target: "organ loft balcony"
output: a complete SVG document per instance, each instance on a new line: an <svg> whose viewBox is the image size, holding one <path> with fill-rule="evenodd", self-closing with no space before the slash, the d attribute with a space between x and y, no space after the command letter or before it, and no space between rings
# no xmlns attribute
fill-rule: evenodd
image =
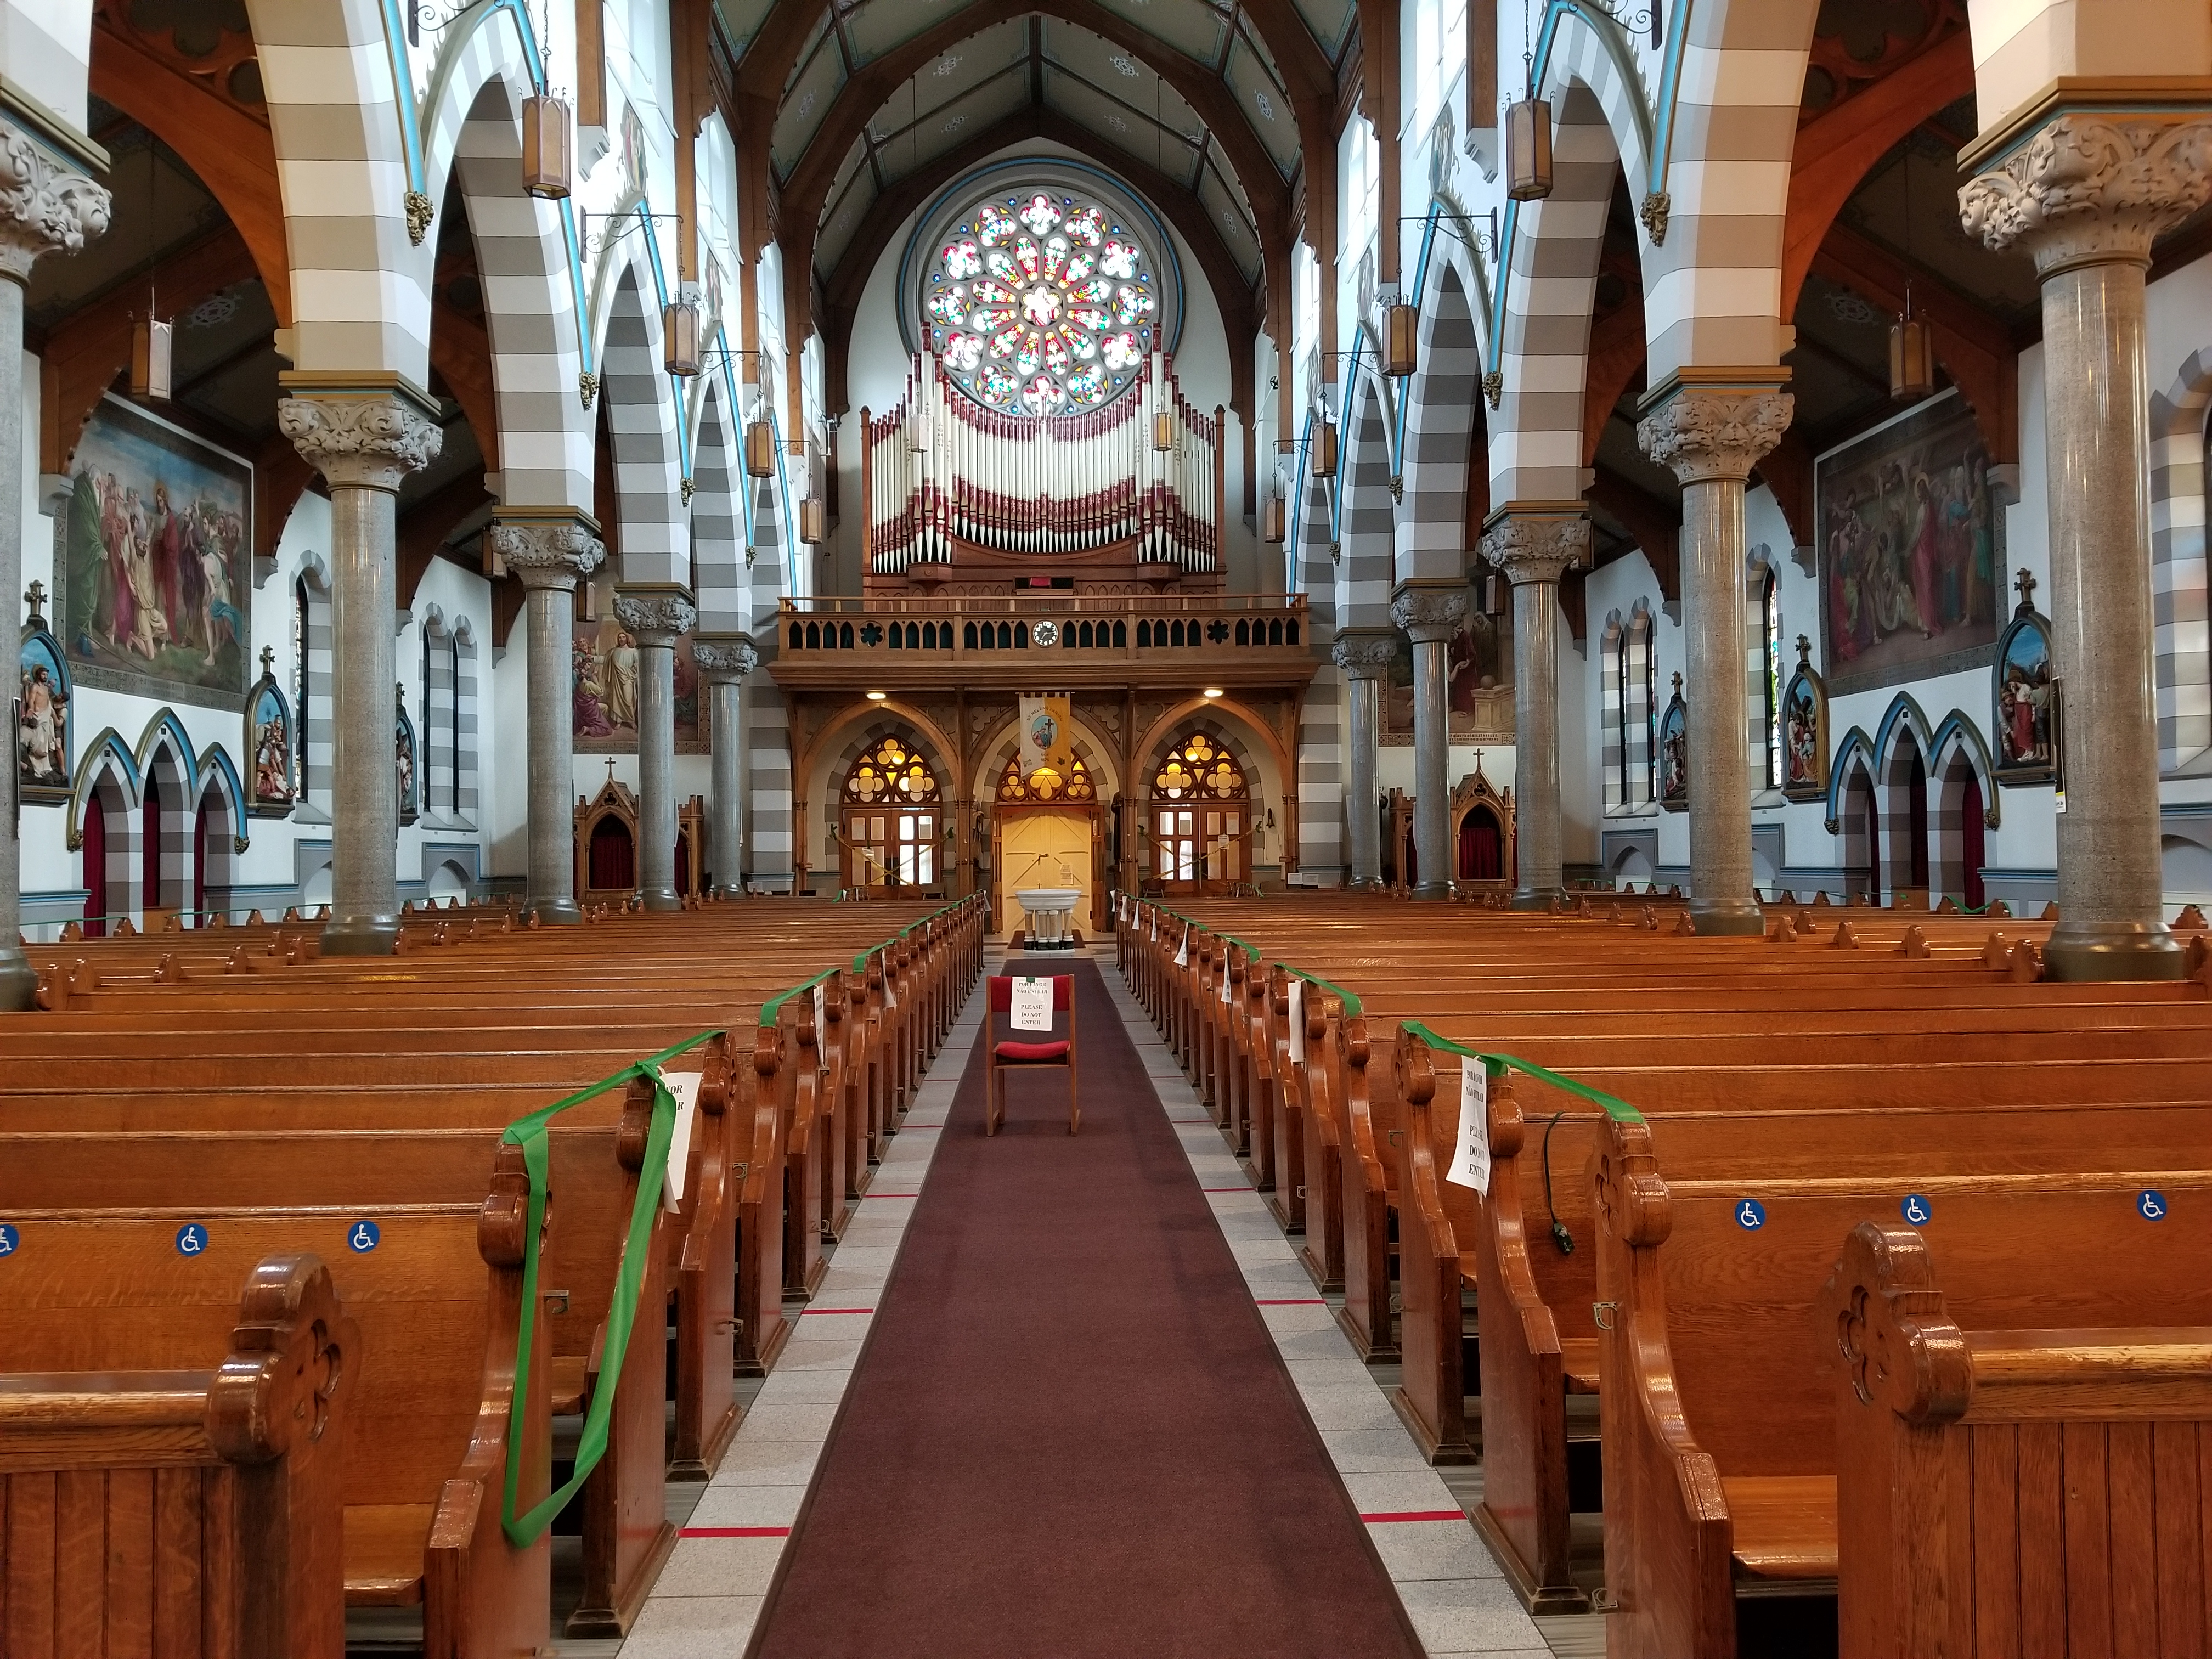
<svg viewBox="0 0 2212 1659"><path fill-rule="evenodd" d="M780 603L775 651L766 665L779 686L804 690L950 690L1036 691L1145 688L1293 689L1309 682L1319 660L1312 647L1305 597L1220 593L1106 595L1035 590L1013 596L890 595L786 599Z"/></svg>

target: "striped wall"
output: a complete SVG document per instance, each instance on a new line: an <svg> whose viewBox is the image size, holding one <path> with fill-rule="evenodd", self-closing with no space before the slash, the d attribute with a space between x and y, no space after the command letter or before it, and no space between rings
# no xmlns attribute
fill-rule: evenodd
<svg viewBox="0 0 2212 1659"><path fill-rule="evenodd" d="M1309 629L1320 663L1300 703L1296 752L1296 789L1299 811L1297 880L1304 884L1339 886L1346 880L1346 858L1343 811L1345 718L1341 677L1327 653L1339 627L1334 568L1330 556L1330 520L1327 492L1321 483L1309 478L1299 516L1297 570L1303 589L1309 596Z"/></svg>
<svg viewBox="0 0 2212 1659"><path fill-rule="evenodd" d="M2151 398L2149 426L2152 578L2160 765L2166 772L2197 766L2212 749L2212 625L2208 620L2206 522L2206 416L2212 398L2212 348L2205 348L2186 359L2167 389Z"/></svg>
<svg viewBox="0 0 2212 1659"><path fill-rule="evenodd" d="M334 686L331 599L327 574L317 561L304 564L299 576L305 586L307 604L301 635L305 651L305 708L300 712L300 738L305 766L304 787L293 814L297 821L319 824L330 823L334 775Z"/></svg>
<svg viewBox="0 0 2212 1659"><path fill-rule="evenodd" d="M1392 466L1388 417L1376 375L1363 369L1355 388L1352 417L1344 435L1340 485L1344 491L1339 521L1340 562L1336 570L1339 628L1387 628L1395 569L1395 509L1391 495Z"/></svg>
<svg viewBox="0 0 2212 1659"><path fill-rule="evenodd" d="M620 582L689 585L690 565L688 511L681 501L682 457L678 436L675 390L665 368L659 304L641 249L622 271L615 293L603 351L601 396L605 399L622 523Z"/></svg>
<svg viewBox="0 0 2212 1659"><path fill-rule="evenodd" d="M457 692L453 641L434 606L421 622L424 652L420 738L423 759L420 786L422 821L434 828L452 823L456 792L456 747L454 726Z"/></svg>
<svg viewBox="0 0 2212 1659"><path fill-rule="evenodd" d="M757 673L748 678L744 700L749 775L746 793L749 820L744 834L748 875L756 890L790 891L794 876L794 785L788 709L779 689L770 676Z"/></svg>
<svg viewBox="0 0 2212 1659"><path fill-rule="evenodd" d="M694 465L695 493L691 505L692 575L698 615L696 629L706 635L745 632L751 618L746 588L744 532L737 491L744 481L736 465L738 441L719 376L710 376L700 416Z"/></svg>
<svg viewBox="0 0 2212 1659"><path fill-rule="evenodd" d="M1482 436L1480 380L1482 370L1476 320L1459 257L1445 260L1423 296L1417 373L1409 382L1401 463L1403 495L1397 526L1396 580L1458 577L1468 566L1467 484L1472 447Z"/></svg>

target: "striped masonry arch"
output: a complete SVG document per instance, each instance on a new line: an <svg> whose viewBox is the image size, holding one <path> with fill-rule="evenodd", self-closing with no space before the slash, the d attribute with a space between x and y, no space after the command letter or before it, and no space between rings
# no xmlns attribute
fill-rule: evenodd
<svg viewBox="0 0 2212 1659"><path fill-rule="evenodd" d="M745 559L744 533L736 458L738 441L719 377L710 375L699 412L693 468L695 489L691 504L692 573L700 632L709 634L738 634L750 629L752 612Z"/></svg>
<svg viewBox="0 0 2212 1659"><path fill-rule="evenodd" d="M600 388L611 436L620 523L621 582L682 585L690 580L689 512L681 499L683 459L675 388L665 367L658 282L637 237L627 239L631 250L615 278L600 359L604 371Z"/></svg>
<svg viewBox="0 0 2212 1659"><path fill-rule="evenodd" d="M1427 275L1421 298L1418 371L1407 386L1401 458L1402 496L1398 514L1395 579L1456 578L1468 564L1467 510L1468 471L1474 447L1487 437L1480 388L1482 369L1478 323L1471 295L1480 291L1467 268L1468 252L1455 242L1452 253L1438 259Z"/></svg>
<svg viewBox="0 0 2212 1659"><path fill-rule="evenodd" d="M1328 654L1338 627L1335 568L1330 553L1332 527L1328 485L1307 475L1298 523L1296 569L1299 589L1307 595L1310 637L1319 662L1300 703L1296 752L1296 787L1299 807L1297 880L1308 884L1338 886L1345 880L1346 861L1343 806L1345 723L1341 676Z"/></svg>
<svg viewBox="0 0 2212 1659"><path fill-rule="evenodd" d="M1395 560L1395 512L1391 493L1393 467L1389 445L1389 424L1377 376L1363 362L1354 378L1340 467L1342 474L1338 533L1340 558L1336 568L1337 625L1343 628L1389 628Z"/></svg>

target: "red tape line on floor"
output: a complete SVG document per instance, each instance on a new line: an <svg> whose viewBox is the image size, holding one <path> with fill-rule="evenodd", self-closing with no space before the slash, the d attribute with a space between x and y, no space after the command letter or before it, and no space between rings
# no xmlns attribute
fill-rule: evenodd
<svg viewBox="0 0 2212 1659"><path fill-rule="evenodd" d="M1461 1510L1446 1510L1361 1513L1362 1522L1371 1523L1443 1522L1449 1521L1466 1522L1467 1517Z"/></svg>
<svg viewBox="0 0 2212 1659"><path fill-rule="evenodd" d="M681 1538L744 1538L788 1537L792 1529L787 1527L685 1527L679 1531Z"/></svg>
<svg viewBox="0 0 2212 1659"><path fill-rule="evenodd" d="M876 1310L872 1306L854 1308L832 1308L820 1309L810 1308L801 1310L802 1316L848 1315L868 1315Z"/></svg>
<svg viewBox="0 0 2212 1659"><path fill-rule="evenodd" d="M1255 1304L1261 1306L1281 1305L1327 1305L1324 1298L1255 1298Z"/></svg>

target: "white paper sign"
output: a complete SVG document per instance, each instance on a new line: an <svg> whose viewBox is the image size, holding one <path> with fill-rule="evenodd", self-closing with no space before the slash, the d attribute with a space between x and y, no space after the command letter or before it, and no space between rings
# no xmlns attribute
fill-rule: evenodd
<svg viewBox="0 0 2212 1659"><path fill-rule="evenodd" d="M1218 969L1219 988L1219 1000L1224 1006L1230 1005L1231 998L1231 965L1225 952L1219 961Z"/></svg>
<svg viewBox="0 0 2212 1659"><path fill-rule="evenodd" d="M892 975L887 951L879 953L883 971L883 982L885 1010L897 1007L898 1001L892 983Z"/></svg>
<svg viewBox="0 0 2212 1659"><path fill-rule="evenodd" d="M1012 982L1010 1026L1018 1031L1049 1032L1053 1027L1054 1003L1054 981L1048 977L1014 976Z"/></svg>
<svg viewBox="0 0 2212 1659"><path fill-rule="evenodd" d="M813 1015L817 1046L817 1059L822 1066L827 1068L829 1035L827 1029L827 994L826 981L817 981L813 988Z"/></svg>
<svg viewBox="0 0 2212 1659"><path fill-rule="evenodd" d="M1288 979L1288 1041L1291 1059L1294 1063L1302 1064L1305 1061L1305 1024L1304 1005L1304 980L1293 975Z"/></svg>
<svg viewBox="0 0 2212 1659"><path fill-rule="evenodd" d="M1188 967L1190 939L1190 928L1187 924L1178 948L1174 964L1179 967Z"/></svg>
<svg viewBox="0 0 2212 1659"><path fill-rule="evenodd" d="M663 1073L661 1079L677 1102L673 1132L668 1151L667 1173L664 1188L664 1210L672 1213L680 1208L684 1194L701 1076L699 1073Z"/></svg>
<svg viewBox="0 0 2212 1659"><path fill-rule="evenodd" d="M1460 1124L1455 1153L1446 1179L1486 1194L1492 1169L1487 1122L1487 1074L1486 1064L1477 1057L1467 1056L1462 1065L1460 1109Z"/></svg>
<svg viewBox="0 0 2212 1659"><path fill-rule="evenodd" d="M1151 915L1151 937L1152 940L1157 941L1158 935L1158 915L1156 909Z"/></svg>

